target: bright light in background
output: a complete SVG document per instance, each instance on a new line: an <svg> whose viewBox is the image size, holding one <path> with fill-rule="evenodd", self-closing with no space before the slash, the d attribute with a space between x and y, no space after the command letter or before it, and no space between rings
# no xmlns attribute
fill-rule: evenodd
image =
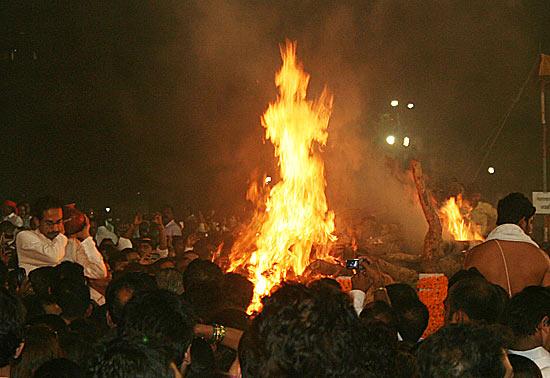
<svg viewBox="0 0 550 378"><path fill-rule="evenodd" d="M412 103L408 103L407 106L408 109L413 109L415 105Z"/></svg>
<svg viewBox="0 0 550 378"><path fill-rule="evenodd" d="M410 138L408 137L404 137L403 141L403 145L404 147L408 147L410 144Z"/></svg>
<svg viewBox="0 0 550 378"><path fill-rule="evenodd" d="M111 208L110 207L106 207L105 210L108 214L111 210Z"/></svg>
<svg viewBox="0 0 550 378"><path fill-rule="evenodd" d="M272 180L271 176L267 176L265 179L265 184L269 184Z"/></svg>
<svg viewBox="0 0 550 378"><path fill-rule="evenodd" d="M386 142L390 145L394 145L395 143L395 136L391 135L389 135L388 137L387 135Z"/></svg>
<svg viewBox="0 0 550 378"><path fill-rule="evenodd" d="M397 107L399 104L398 100L392 100L390 104L392 107Z"/></svg>
<svg viewBox="0 0 550 378"><path fill-rule="evenodd" d="M494 174L495 172L495 168L491 166L488 168L488 173L490 174Z"/></svg>

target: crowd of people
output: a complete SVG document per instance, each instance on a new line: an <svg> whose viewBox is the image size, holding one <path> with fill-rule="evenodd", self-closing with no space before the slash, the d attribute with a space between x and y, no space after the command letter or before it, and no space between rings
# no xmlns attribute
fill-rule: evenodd
<svg viewBox="0 0 550 378"><path fill-rule="evenodd" d="M449 278L445 308L445 325L433 334L425 335L430 315L415 288L404 283L384 283L371 269L354 269L351 290L347 293L333 276L306 282L283 282L268 296L263 298L260 312L246 313L253 298L254 284L242 274L227 271L227 255L239 226L235 219L217 222L211 217L191 216L179 223L169 205L148 217L138 213L128 222L117 221L107 212L99 216L80 211L74 204L67 205L52 197L43 197L31 206L7 200L3 202L0 229L0 377L431 377L550 377L550 259L529 236L535 211L529 200L516 192L499 201L497 226L484 243L468 252L464 268Z"/></svg>

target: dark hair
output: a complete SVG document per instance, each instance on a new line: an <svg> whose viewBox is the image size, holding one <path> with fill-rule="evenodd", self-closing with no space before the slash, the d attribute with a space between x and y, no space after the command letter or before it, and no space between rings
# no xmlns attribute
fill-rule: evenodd
<svg viewBox="0 0 550 378"><path fill-rule="evenodd" d="M192 343L191 348L191 363L185 375L186 378L204 378L215 377L216 368L215 370L216 363L212 349L206 341L200 338L195 338Z"/></svg>
<svg viewBox="0 0 550 378"><path fill-rule="evenodd" d="M246 311L252 300L254 292L254 286L252 282L242 275L235 273L228 273L224 275L223 286L224 296L227 305L233 306L244 311Z"/></svg>
<svg viewBox="0 0 550 378"><path fill-rule="evenodd" d="M90 342L83 337L79 333L72 331L68 331L59 334L59 342L61 347L63 351L64 357L84 367L94 353L94 349L90 347Z"/></svg>
<svg viewBox="0 0 550 378"><path fill-rule="evenodd" d="M52 283L56 280L56 268L49 266L43 266L35 269L29 272L28 277L34 292L36 294L39 296L46 296L50 295L50 291L52 287Z"/></svg>
<svg viewBox="0 0 550 378"><path fill-rule="evenodd" d="M13 373L13 377L18 378L31 378L35 370L45 362L52 359L62 357L62 351L59 345L57 334L47 326L43 325L36 325L26 329L24 338L25 344L19 361L15 366Z"/></svg>
<svg viewBox="0 0 550 378"><path fill-rule="evenodd" d="M504 321L511 329L516 337L520 338L535 334L537 327L544 317L550 317L550 287L531 286L524 289L512 297L504 313Z"/></svg>
<svg viewBox="0 0 550 378"><path fill-rule="evenodd" d="M360 314L360 318L366 326L373 322L381 322L385 324L397 332L396 323L397 321L395 313L392 307L387 303L383 301L374 301L366 304ZM394 338L398 337L395 333Z"/></svg>
<svg viewBox="0 0 550 378"><path fill-rule="evenodd" d="M122 334L133 335L142 335L152 340L154 339L163 345L170 347L173 359L179 366L183 360L185 354L193 338L194 332L195 318L189 305L185 303L175 294L165 290L157 289L134 296L125 307L123 319L120 325Z"/></svg>
<svg viewBox="0 0 550 378"><path fill-rule="evenodd" d="M485 279L485 277L481 274L477 268L473 267L466 270L462 269L456 272L448 281L448 289L449 289L456 283L462 280L478 279L479 278Z"/></svg>
<svg viewBox="0 0 550 378"><path fill-rule="evenodd" d="M536 210L531 201L521 193L516 193L509 194L498 202L497 213L498 213L496 225L500 225L509 223L517 225L522 218L529 219L535 214Z"/></svg>
<svg viewBox="0 0 550 378"><path fill-rule="evenodd" d="M57 304L62 308L62 317L71 320L84 317L91 303L90 290L86 285L75 282L69 279L65 279L54 286L54 294Z"/></svg>
<svg viewBox="0 0 550 378"><path fill-rule="evenodd" d="M54 197L49 196L45 196L38 199L32 207L31 210L31 214L40 220L44 217L44 212L50 209L58 209L56 208L63 209L63 203L58 199Z"/></svg>
<svg viewBox="0 0 550 378"><path fill-rule="evenodd" d="M394 307L397 320L397 329L403 340L412 343L417 343L420 338L428 326L429 318L429 312L426 306L419 300L406 302Z"/></svg>
<svg viewBox="0 0 550 378"><path fill-rule="evenodd" d="M223 271L215 264L207 260L194 259L188 266L183 275L183 281L185 292L184 297L193 307L197 315L205 322L210 322L211 316L220 309L222 301L221 287L223 280Z"/></svg>
<svg viewBox="0 0 550 378"><path fill-rule="evenodd" d="M28 326L39 325L43 325L48 327L54 332L58 334L58 335L67 331L68 328L64 320L60 316L53 314L45 314L40 316L35 317L26 322Z"/></svg>
<svg viewBox="0 0 550 378"><path fill-rule="evenodd" d="M251 331L257 350L258 365L262 367L256 372L260 377L283 376L322 377L343 376L350 377L367 376L369 363L364 357L364 349L368 342L363 336L363 328L347 296L340 291L327 286L318 289L287 282L271 295L263 300L263 310L253 320Z"/></svg>
<svg viewBox="0 0 550 378"><path fill-rule="evenodd" d="M450 288L447 298L448 308L447 318L449 319L456 311L462 310L472 321L484 321L490 324L497 323L502 315L502 302L501 295L497 289L490 283L484 279L476 278L477 279L460 280Z"/></svg>
<svg viewBox="0 0 550 378"><path fill-rule="evenodd" d="M417 352L417 360L421 377L429 378L454 377L479 378L502 378L506 372L503 362L504 349L502 340L487 327L474 324L452 324L441 329L426 339L420 346Z"/></svg>
<svg viewBox="0 0 550 378"><path fill-rule="evenodd" d="M0 288L5 288L7 284L8 276L8 268L4 263L3 261L0 261Z"/></svg>
<svg viewBox="0 0 550 378"><path fill-rule="evenodd" d="M34 374L32 378L85 378L84 371L79 365L72 361L65 358L56 358L46 362L39 367Z"/></svg>
<svg viewBox="0 0 550 378"><path fill-rule="evenodd" d="M168 268L164 269L158 270L155 274L156 281L159 288L168 290L177 294L180 295L184 292L183 286L183 282L182 275L179 271L174 268ZM164 261L169 261L168 259Z"/></svg>
<svg viewBox="0 0 550 378"><path fill-rule="evenodd" d="M133 338L125 337L106 341L100 345L95 355L90 359L87 369L87 377L94 378L121 377L162 378L173 378L174 374L170 366L172 361L168 352L163 348L159 346L152 341L144 338Z"/></svg>
<svg viewBox="0 0 550 378"><path fill-rule="evenodd" d="M55 274L56 272L55 281L71 280L70 281L76 284L80 284L85 285L86 283L83 266L77 263L68 261L64 261L55 267Z"/></svg>
<svg viewBox="0 0 550 378"><path fill-rule="evenodd" d="M514 378L544 378L540 369L534 361L526 357L520 355L512 354L508 354L508 358L513 369L514 374Z"/></svg>
<svg viewBox="0 0 550 378"><path fill-rule="evenodd" d="M417 301L419 300L415 289L411 286L407 284L403 283L395 283L386 286L387 293L392 307L399 306L403 304L406 304Z"/></svg>
<svg viewBox="0 0 550 378"><path fill-rule="evenodd" d="M0 288L0 367L4 367L10 363L23 339L24 309L18 298L9 294L4 288Z"/></svg>
<svg viewBox="0 0 550 378"><path fill-rule="evenodd" d="M156 289L157 287L155 279L151 276L145 273L137 272L127 272L112 280L108 285L105 296L107 310L111 319L114 324L118 325L122 318L123 314L123 310L128 301L135 295L144 291Z"/></svg>

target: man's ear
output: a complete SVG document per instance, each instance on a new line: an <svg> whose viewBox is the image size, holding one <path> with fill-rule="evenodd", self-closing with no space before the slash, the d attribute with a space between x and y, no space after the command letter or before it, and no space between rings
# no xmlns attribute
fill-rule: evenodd
<svg viewBox="0 0 550 378"><path fill-rule="evenodd" d="M16 350L16 351L14 355L14 359L15 359L19 358L24 348L25 343L24 342L24 341L20 343L20 344Z"/></svg>
<svg viewBox="0 0 550 378"><path fill-rule="evenodd" d="M85 317L87 318L91 316L93 311L93 307L91 303L90 303L85 313Z"/></svg>
<svg viewBox="0 0 550 378"><path fill-rule="evenodd" d="M550 317L548 316L544 316L541 320L537 326L537 329L544 330L545 330L548 332L550 332Z"/></svg>
<svg viewBox="0 0 550 378"><path fill-rule="evenodd" d="M106 314L106 320L108 325L110 329L116 328L116 324L113 321L111 315L109 311L107 311Z"/></svg>
<svg viewBox="0 0 550 378"><path fill-rule="evenodd" d="M522 230L526 231L528 226L528 222L526 218L524 217L523 217L519 220L518 225Z"/></svg>

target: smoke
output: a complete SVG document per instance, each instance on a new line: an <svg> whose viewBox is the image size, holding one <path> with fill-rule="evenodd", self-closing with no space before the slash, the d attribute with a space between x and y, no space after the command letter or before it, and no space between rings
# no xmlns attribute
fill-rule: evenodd
<svg viewBox="0 0 550 378"><path fill-rule="evenodd" d="M123 105L132 104L132 109L125 109L128 131L138 123L157 126L141 131L134 141L147 160L150 184L168 202L234 210L243 206L249 177L254 170L277 177L272 145L264 143L260 117L277 94L273 77L280 64L278 45L288 39L298 41L298 56L311 76L309 98L316 98L325 85L334 96L334 107L329 130L329 141L324 152L330 206L337 213L353 207L378 214L385 221L399 223L405 236L413 244L422 241L426 226L409 177L403 169L391 168L381 147L386 131L380 128L379 120L382 114L390 112L389 100L397 96L402 102L413 100L416 105L414 112L402 114L401 120L417 151L411 155L420 159L429 174L441 182L452 177L466 178L483 142L507 105L503 99L513 96L517 83L522 81L525 62L532 52L533 40L526 11L518 1L499 4L470 4L466 6L453 2L354 1L330 2L282 0L277 2L197 0L165 2L148 23L160 31L147 45L152 57L141 71L149 87L133 90ZM145 105L157 104L150 109L138 100L144 91L155 95ZM141 146L144 133L148 140Z"/></svg>

